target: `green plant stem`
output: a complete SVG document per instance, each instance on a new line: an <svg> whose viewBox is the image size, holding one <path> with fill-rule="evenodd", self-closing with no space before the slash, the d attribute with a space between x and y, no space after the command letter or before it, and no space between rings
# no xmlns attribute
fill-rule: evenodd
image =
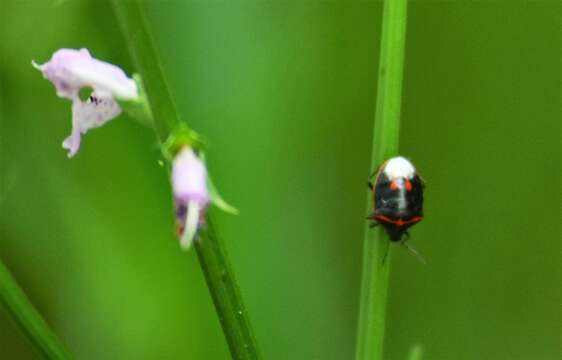
<svg viewBox="0 0 562 360"><path fill-rule="evenodd" d="M260 359L258 348L240 292L224 245L214 231L212 220L208 213L206 230L201 232L201 241L195 242L196 252L210 292L225 336L233 359ZM149 103L152 110L155 130L160 141L164 143L180 122L180 120L171 96L147 26L142 1L129 0L125 1L114 0L113 4L127 41L134 64L142 76Z"/></svg>
<svg viewBox="0 0 562 360"><path fill-rule="evenodd" d="M372 153L371 169L374 169L387 159L398 154L401 96L405 41L407 0L385 0L383 7L383 14L378 85ZM375 230L367 229L364 241L363 266L358 327L358 338L356 352L356 360L382 360L385 328L385 321L391 250L386 248L390 246L388 238L380 227ZM372 212L373 200L370 192L368 198L368 210Z"/></svg>
<svg viewBox="0 0 562 360"><path fill-rule="evenodd" d="M113 3L114 8L129 47L129 52L135 66L142 76L145 91L152 111L154 128L158 137L161 142L165 142L173 129L179 124L180 120L175 104L172 99L169 89L164 76L163 70L155 49L153 40L148 29L143 7L142 1L134 0L114 0Z"/></svg>
<svg viewBox="0 0 562 360"><path fill-rule="evenodd" d="M64 346L26 296L3 263L0 260L0 300L34 346L37 351L46 359L69 359L71 358Z"/></svg>
<svg viewBox="0 0 562 360"><path fill-rule="evenodd" d="M220 239L216 234L210 218L207 218L207 227L202 233L202 240L195 242L195 246L201 266L205 269L204 274L210 289L214 304L220 319L226 339L229 345L233 359L261 359L256 341L251 329L247 312L240 296L240 292L223 245Z"/></svg>

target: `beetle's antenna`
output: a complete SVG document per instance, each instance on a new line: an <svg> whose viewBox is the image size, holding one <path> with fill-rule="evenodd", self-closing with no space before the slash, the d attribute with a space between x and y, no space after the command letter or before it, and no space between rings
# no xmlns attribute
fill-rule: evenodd
<svg viewBox="0 0 562 360"><path fill-rule="evenodd" d="M426 265L427 263L425 259L416 249L411 246L405 241L404 241L400 243L407 248L412 254L414 254L422 264Z"/></svg>

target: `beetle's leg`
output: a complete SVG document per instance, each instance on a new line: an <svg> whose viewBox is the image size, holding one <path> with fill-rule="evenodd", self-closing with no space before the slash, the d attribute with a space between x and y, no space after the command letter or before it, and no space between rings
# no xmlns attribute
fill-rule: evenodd
<svg viewBox="0 0 562 360"><path fill-rule="evenodd" d="M373 178L379 171L384 163L378 166L377 167L374 171L370 174L369 179Z"/></svg>
<svg viewBox="0 0 562 360"><path fill-rule="evenodd" d="M387 246L382 262L383 265L385 263L388 255L391 244L391 242L389 241L387 241Z"/></svg>
<svg viewBox="0 0 562 360"><path fill-rule="evenodd" d="M406 240L402 241L401 240L401 244L406 247L409 251L415 255L421 263L425 265L427 263L424 257L414 248L408 244L407 244Z"/></svg>
<svg viewBox="0 0 562 360"><path fill-rule="evenodd" d="M372 220L373 222L368 225L370 226L368 227L373 228L377 226L381 224L375 220L375 214L373 213L366 217L367 220Z"/></svg>
<svg viewBox="0 0 562 360"><path fill-rule="evenodd" d="M372 192L374 188L374 187L372 183L373 182L368 181L370 182L367 182L367 185Z"/></svg>
<svg viewBox="0 0 562 360"><path fill-rule="evenodd" d="M418 173L417 175L420 180L422 188L425 189L426 185L425 179L420 176Z"/></svg>

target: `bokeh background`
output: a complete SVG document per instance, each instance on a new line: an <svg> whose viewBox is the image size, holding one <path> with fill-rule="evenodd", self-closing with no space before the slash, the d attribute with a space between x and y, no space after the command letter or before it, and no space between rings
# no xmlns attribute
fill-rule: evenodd
<svg viewBox="0 0 562 360"><path fill-rule="evenodd" d="M381 2L291 1L152 1L147 4L149 22L172 91L183 118L210 139L209 167L224 196L242 211L237 217L216 213L218 229L227 244L265 359L353 359L355 341L366 196L376 91ZM560 1L411 1L409 11L400 152L413 160L426 180L426 219L412 230L411 243L429 259L425 266L399 247L393 256L385 357L403 360L413 344L423 344L427 359L561 359L561 315L560 240L561 6ZM70 131L70 102L56 97L53 87L30 64L31 58L44 63L58 47L87 48L97 57L123 66L129 74L134 71L110 4L105 1L0 1L0 256L77 359L227 359L229 354L194 252L183 253L174 239L169 185L153 133L124 116L86 135L77 158L68 160L60 144ZM0 359L34 359L38 357L4 309L0 309Z"/></svg>

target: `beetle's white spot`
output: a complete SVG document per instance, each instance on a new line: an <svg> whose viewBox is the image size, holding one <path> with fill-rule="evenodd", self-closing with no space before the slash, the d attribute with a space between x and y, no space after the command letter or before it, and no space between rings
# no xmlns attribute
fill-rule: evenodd
<svg viewBox="0 0 562 360"><path fill-rule="evenodd" d="M404 178L411 179L415 176L415 169L411 162L404 157L398 156L388 160L383 171L384 171L385 175L392 179L400 178Z"/></svg>

